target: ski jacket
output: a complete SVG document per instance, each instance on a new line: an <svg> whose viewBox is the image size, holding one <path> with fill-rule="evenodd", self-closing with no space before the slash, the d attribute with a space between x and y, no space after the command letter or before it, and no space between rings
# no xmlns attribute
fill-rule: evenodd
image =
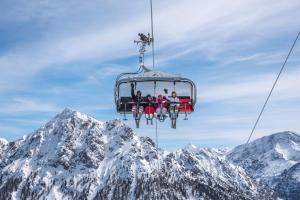
<svg viewBox="0 0 300 200"><path fill-rule="evenodd" d="M141 96L137 96L134 91L134 89L135 88L131 87L131 96L134 103L138 106L145 106L146 99L145 98Z"/></svg>
<svg viewBox="0 0 300 200"><path fill-rule="evenodd" d="M168 97L168 100L170 104L170 106L178 106L179 108L179 104L180 102L178 97L175 97L175 98L171 96L172 97Z"/></svg>
<svg viewBox="0 0 300 200"><path fill-rule="evenodd" d="M167 107L168 105L167 101L168 102L169 101L165 98L161 99L157 98L156 101L156 105L157 109L159 107Z"/></svg>

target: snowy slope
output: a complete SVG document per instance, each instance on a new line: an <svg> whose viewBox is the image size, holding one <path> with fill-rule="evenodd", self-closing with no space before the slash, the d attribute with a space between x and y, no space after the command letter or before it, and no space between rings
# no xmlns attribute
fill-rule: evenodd
<svg viewBox="0 0 300 200"><path fill-rule="evenodd" d="M0 138L0 149L4 149L4 148L8 143L8 141L2 138Z"/></svg>
<svg viewBox="0 0 300 200"><path fill-rule="evenodd" d="M157 158L155 146L152 140L146 137L137 137L131 129L118 120L103 123L78 112L66 109L47 124L25 138L4 145L0 168L0 199L121 199L248 199L275 199L274 194L267 189L259 186L241 170L235 171L235 167L223 158L220 152L208 149L203 149L190 146L172 153L167 153L160 150Z"/></svg>
<svg viewBox="0 0 300 200"><path fill-rule="evenodd" d="M7 147L8 143L8 141L2 138L0 138L0 162L2 159L2 155Z"/></svg>
<svg viewBox="0 0 300 200"><path fill-rule="evenodd" d="M228 160L232 161L245 169L247 173L256 179L264 182L277 191L279 196L285 199L300 199L300 172L299 168L300 162L300 135L292 132L281 132L258 139L246 145L241 145L232 150L227 156Z"/></svg>

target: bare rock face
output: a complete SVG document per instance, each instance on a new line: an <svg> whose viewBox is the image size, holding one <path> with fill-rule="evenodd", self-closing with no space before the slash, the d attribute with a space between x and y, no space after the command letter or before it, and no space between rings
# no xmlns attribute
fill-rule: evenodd
<svg viewBox="0 0 300 200"><path fill-rule="evenodd" d="M260 185L242 170L235 170L235 166L226 160L220 152L210 149L198 148L190 146L171 153L166 153L161 150L157 153L154 142L149 137L139 137L133 133L132 129L118 120L102 123L92 118L75 111L66 109L45 125L25 138L11 142L0 142L0 199L129 199L235 199L275 199L274 193L266 187Z"/></svg>
<svg viewBox="0 0 300 200"><path fill-rule="evenodd" d="M300 135L292 132L281 132L258 139L246 145L241 145L232 150L227 156L228 160L242 167L250 176L274 189L278 196L283 199L290 200L296 200L300 199Z"/></svg>

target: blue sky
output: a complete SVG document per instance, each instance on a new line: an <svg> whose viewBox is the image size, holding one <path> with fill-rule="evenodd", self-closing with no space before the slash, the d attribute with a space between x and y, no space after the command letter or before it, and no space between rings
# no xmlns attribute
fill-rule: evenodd
<svg viewBox="0 0 300 200"><path fill-rule="evenodd" d="M90 0L90 1L2 0L0 6L0 137L13 140L28 134L42 125L66 107L85 113L101 121L122 117L115 112L113 101L113 87L115 78L120 72L135 71L138 63L136 46L133 42L139 32L148 33L150 29L149 2L145 0L117 1ZM261 0L230 2L224 0L212 1L190 0L186 1L172 0L154 1L154 18L156 42L156 62L159 69L166 72L184 75L194 80L198 88L198 102L196 111L187 122L180 119L177 130L172 130L169 123L159 125L159 141L161 147L171 150L182 147L190 143L200 146L221 147L231 147L245 142L258 113L292 43L300 29L300 2L296 0L281 1ZM298 43L273 95L253 138L285 130L300 132L300 44ZM154 127L144 126L135 132L139 135L145 135L154 138ZM134 123L130 120L125 122L134 128ZM148 56L145 61L150 64Z"/></svg>

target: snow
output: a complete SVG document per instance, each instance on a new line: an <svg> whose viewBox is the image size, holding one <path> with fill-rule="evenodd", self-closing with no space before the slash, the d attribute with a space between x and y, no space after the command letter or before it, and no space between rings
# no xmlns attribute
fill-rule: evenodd
<svg viewBox="0 0 300 200"><path fill-rule="evenodd" d="M11 196L13 200L17 200L18 199L17 196L17 192L12 192Z"/></svg>
<svg viewBox="0 0 300 200"><path fill-rule="evenodd" d="M295 151L300 152L300 144L293 141L291 141L291 148ZM298 155L299 155L299 154L298 153Z"/></svg>
<svg viewBox="0 0 300 200"><path fill-rule="evenodd" d="M0 138L0 159L2 159L2 155L4 152L9 142L6 140L2 138Z"/></svg>
<svg viewBox="0 0 300 200"><path fill-rule="evenodd" d="M277 161L270 161L268 162L268 166L263 169L263 177L274 177L280 175L284 170L288 169L298 162L284 162L276 160Z"/></svg>
<svg viewBox="0 0 300 200"><path fill-rule="evenodd" d="M250 167L253 163L257 163L259 161L262 167L260 171L258 170L253 171L252 175L255 177L261 177L276 176L280 174L285 170L289 168L300 161L300 153L299 149L300 143L300 136L294 133L290 132L281 132L273 135L264 137L260 139L254 141L247 145L248 146L242 145L237 147L228 153L230 160L235 161L242 159L242 167Z"/></svg>
<svg viewBox="0 0 300 200"><path fill-rule="evenodd" d="M258 180L260 180L274 189L278 189L279 195L285 195L287 192L290 196L296 193L291 185L300 185L300 135L289 131L277 133L255 140L247 145L241 145L235 148L226 155L226 158L232 162L235 163L244 168L247 173Z"/></svg>
<svg viewBox="0 0 300 200"><path fill-rule="evenodd" d="M3 145L7 145L9 143L6 139L2 138L0 138L0 146L2 144Z"/></svg>
<svg viewBox="0 0 300 200"><path fill-rule="evenodd" d="M206 196L212 193L208 190L218 190L211 187L220 188L217 192L221 195L230 195L223 192L230 191L235 195L239 195L235 189L238 185L244 194L254 198L257 192L257 184L245 174L243 170L235 170L235 166L224 159L224 151L206 148L201 148L191 145L174 152L167 152L160 149L158 158L154 142L149 138L136 136L132 130L119 120L113 120L104 123L71 109L66 109L39 129L14 143L14 147L4 151L7 163L1 169L1 177L5 184L17 184L6 182L12 178L21 177L21 182L15 191L6 195L14 194L16 199L23 195L29 199L34 199L38 194L41 199L73 199L74 195L82 195L90 199L99 198L100 194L104 198L117 199L115 191L123 191L122 198L135 199L137 188L147 188L154 191L160 178L169 186L160 191L166 195L173 194L180 199L184 199L181 192L186 190L189 195L187 199L201 199L203 194L194 196L195 191L199 192L195 185L203 188L207 187ZM152 192L144 190L141 199L151 199L148 195ZM4 184L0 184L0 192L6 192L1 190ZM158 196L152 196L153 200ZM159 195L155 193L150 195ZM29 183L30 187L26 188Z"/></svg>
<svg viewBox="0 0 300 200"><path fill-rule="evenodd" d="M283 159L288 160L286 161L292 160L296 161L300 161L300 143L296 143L293 141L289 142L291 143L277 143L275 147L275 149L278 153L282 155Z"/></svg>
<svg viewBox="0 0 300 200"><path fill-rule="evenodd" d="M298 173L294 174L293 178L294 178L300 182L300 170Z"/></svg>
<svg viewBox="0 0 300 200"><path fill-rule="evenodd" d="M47 195L47 199L64 199L63 196L63 195L60 191L58 186L53 186L52 190L50 191L48 197Z"/></svg>

